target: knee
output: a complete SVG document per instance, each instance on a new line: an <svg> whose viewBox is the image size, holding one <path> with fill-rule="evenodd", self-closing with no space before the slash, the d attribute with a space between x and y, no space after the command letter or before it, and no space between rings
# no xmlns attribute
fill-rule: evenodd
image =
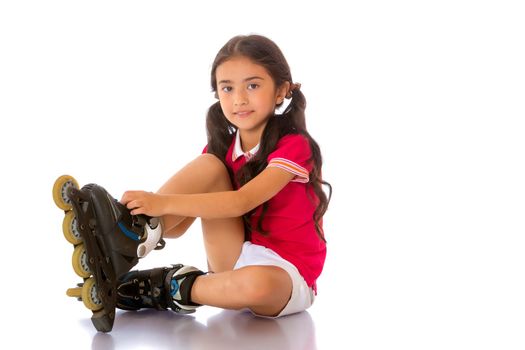
<svg viewBox="0 0 525 350"><path fill-rule="evenodd" d="M214 188L210 189L210 192L215 191L219 191L230 190L233 188L230 176L225 164L216 156L212 154L207 153L199 156L199 161L203 163L208 171L207 175L211 179L213 179Z"/></svg>
<svg viewBox="0 0 525 350"><path fill-rule="evenodd" d="M239 288L239 292L242 294L246 301L247 305L254 306L261 306L274 304L277 300L281 299L284 295L289 295L291 292L291 281L287 273L283 270L277 267L271 267L266 266L262 267L256 266L246 267L246 274Z"/></svg>

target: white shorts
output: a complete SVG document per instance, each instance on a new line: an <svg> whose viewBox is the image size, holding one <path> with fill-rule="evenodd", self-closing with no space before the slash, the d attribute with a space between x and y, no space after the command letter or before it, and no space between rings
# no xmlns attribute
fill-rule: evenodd
<svg viewBox="0 0 525 350"><path fill-rule="evenodd" d="M247 266L260 265L264 265L277 266L285 270L290 275L292 282L292 293L290 299L285 307L276 317L283 316L303 311L310 307L314 303L315 295L312 288L308 287L304 279L294 265L281 257L277 253L270 249L250 242L244 242L241 253L234 267L234 270ZM265 318L266 316L257 315Z"/></svg>

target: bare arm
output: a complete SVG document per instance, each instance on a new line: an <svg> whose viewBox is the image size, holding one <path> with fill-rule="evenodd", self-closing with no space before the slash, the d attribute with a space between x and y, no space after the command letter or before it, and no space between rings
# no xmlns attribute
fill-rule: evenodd
<svg viewBox="0 0 525 350"><path fill-rule="evenodd" d="M295 175L285 170L274 167L268 167L257 176L238 190L231 191L195 194L177 194L163 195L140 191L129 191L124 194L121 200L131 210L133 215L140 214L146 214L151 216L176 215L191 217L215 218L238 217L262 204L274 196L287 184L293 179Z"/></svg>

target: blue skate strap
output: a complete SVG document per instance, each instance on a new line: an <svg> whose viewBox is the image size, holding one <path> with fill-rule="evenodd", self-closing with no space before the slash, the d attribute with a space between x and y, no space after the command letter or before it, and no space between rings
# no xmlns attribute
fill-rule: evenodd
<svg viewBox="0 0 525 350"><path fill-rule="evenodd" d="M171 282L171 289L170 293L172 297L175 296L175 295L179 289L179 285L177 281L178 280L172 279Z"/></svg>
<svg viewBox="0 0 525 350"><path fill-rule="evenodd" d="M118 225L122 232L129 238L133 240L137 241L139 240L139 236L133 232L129 230L120 222L118 222Z"/></svg>

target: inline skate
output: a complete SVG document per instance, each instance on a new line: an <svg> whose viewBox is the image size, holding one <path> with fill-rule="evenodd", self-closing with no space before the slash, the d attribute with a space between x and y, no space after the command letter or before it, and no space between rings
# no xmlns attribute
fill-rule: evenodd
<svg viewBox="0 0 525 350"><path fill-rule="evenodd" d="M96 329L101 332L110 332L113 326L117 301L117 294L116 290L119 277L127 272L138 263L138 259L143 257L154 249L162 249L164 245L160 220L143 215L131 215L129 210L114 198L101 186L94 184L85 185L80 189L77 182L72 176L64 175L56 179L53 189L53 198L56 205L65 212L62 228L65 239L74 246L72 261L73 268L76 274L83 278L83 282L67 290L66 294L71 297L77 297L93 313L91 320Z"/></svg>

